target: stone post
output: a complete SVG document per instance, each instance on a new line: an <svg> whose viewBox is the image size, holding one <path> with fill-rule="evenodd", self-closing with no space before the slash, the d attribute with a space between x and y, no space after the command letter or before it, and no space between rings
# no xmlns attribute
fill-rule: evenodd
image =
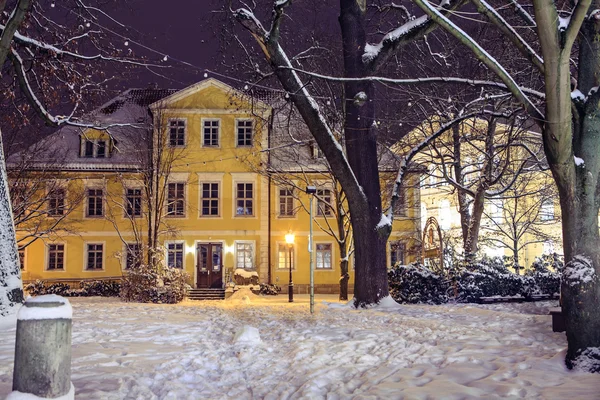
<svg viewBox="0 0 600 400"><path fill-rule="evenodd" d="M13 383L13 393L6 398L10 400L12 396L18 397L22 392L44 398L74 399L74 390L71 383L71 347L72 309L68 300L60 296L54 295L45 295L28 299L18 312L17 321Z"/></svg>

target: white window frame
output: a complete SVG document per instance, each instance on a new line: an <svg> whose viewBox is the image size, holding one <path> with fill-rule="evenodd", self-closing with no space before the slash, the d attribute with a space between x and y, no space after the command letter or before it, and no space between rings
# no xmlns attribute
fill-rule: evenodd
<svg viewBox="0 0 600 400"><path fill-rule="evenodd" d="M314 243L314 247L313 249L314 253L315 267L315 271L335 271L335 252L334 247L335 249L334 243L329 241L320 241ZM331 249L331 261L330 259L331 268L318 268L318 255L317 246L320 245L329 245Z"/></svg>
<svg viewBox="0 0 600 400"><path fill-rule="evenodd" d="M142 249L142 244L137 242L128 242L124 244L123 243L122 261L121 266L123 271L127 271L130 270L127 266L127 264L128 246L135 245L141 246L140 247L140 252Z"/></svg>
<svg viewBox="0 0 600 400"><path fill-rule="evenodd" d="M182 265L181 270L186 270L186 244L184 240L172 240L168 241L164 241L164 253L165 267L168 268L175 268L180 269L176 267L170 267L169 264L169 245L172 244L182 244Z"/></svg>
<svg viewBox="0 0 600 400"><path fill-rule="evenodd" d="M334 193L332 189L329 185L323 186L317 186L317 192L315 196L314 208L315 207L314 213L315 217L322 218L329 218L334 216L334 203L335 199L334 197ZM323 214L320 213L319 203L320 205L321 201L316 196L318 195L319 191L323 191L328 189L329 193L330 202L328 203L330 207L325 207L323 210ZM327 203L324 200L323 203Z"/></svg>
<svg viewBox="0 0 600 400"><path fill-rule="evenodd" d="M107 138L102 138L88 139L83 135L81 136L80 153L80 158L110 158L110 140ZM99 142L104 142L104 149L105 149L103 157L98 157ZM88 142L92 144L92 155L86 155L86 143Z"/></svg>
<svg viewBox="0 0 600 400"><path fill-rule="evenodd" d="M205 181L201 181L198 183L199 187L199 218L220 218L222 215L222 181L211 181L207 180ZM203 208L204 210L203 201L204 200L203 193L203 184L208 184L210 185L214 184L218 185L217 188L217 215L207 214L203 214ZM214 200L210 196L210 201Z"/></svg>
<svg viewBox="0 0 600 400"><path fill-rule="evenodd" d="M102 186L85 186L85 192L84 217L90 219L98 219L105 218L106 214L106 203L105 205L106 197L106 189ZM102 215L89 215L89 190L101 190L102 192L101 202L102 210Z"/></svg>
<svg viewBox="0 0 600 400"><path fill-rule="evenodd" d="M221 148L222 140L221 134L222 132L222 122L221 118L201 118L201 132L200 143L202 148ZM206 145L205 142L204 130L205 128L205 122L213 122L218 121L217 138L217 145Z"/></svg>
<svg viewBox="0 0 600 400"><path fill-rule="evenodd" d="M143 191L141 187L131 187L128 186L124 187L124 218L134 218L132 219L141 218L143 215ZM128 203L128 196L127 191L129 190L139 190L140 192L140 214L138 215L132 214L134 215L129 215L127 211Z"/></svg>
<svg viewBox="0 0 600 400"><path fill-rule="evenodd" d="M277 186L277 200L278 208L277 217L286 219L295 218L297 217L296 206L296 200L294 194L295 188L291 188L283 186ZM286 190L290 192L290 196L292 201L291 209L292 215L281 215L281 207L282 203L281 198L281 190Z"/></svg>
<svg viewBox="0 0 600 400"><path fill-rule="evenodd" d="M107 254L106 243L103 241L85 241L84 244L84 249L83 272L97 272L106 270L106 252ZM94 268L95 269L88 269L87 261L88 262L89 245L102 245L102 268L98 269Z"/></svg>
<svg viewBox="0 0 600 400"><path fill-rule="evenodd" d="M251 240L235 240L234 243L234 269L240 268L247 270L256 270L256 242ZM252 268L245 268L244 266L240 267L238 263L238 245L242 244L247 244L251 245L251 260Z"/></svg>
<svg viewBox="0 0 600 400"><path fill-rule="evenodd" d="M288 244L284 241L276 241L276 271L289 271L289 264L288 266L289 258L289 249ZM296 247L297 249L296 243L293 243L292 252L292 271L297 271L297 254ZM281 263L280 262L280 246L283 246L285 249L284 254L285 252L284 261L284 268L280 267Z"/></svg>
<svg viewBox="0 0 600 400"><path fill-rule="evenodd" d="M51 213L52 207L51 209L50 201L53 199L57 199L57 197L53 197L49 192L46 193L48 198L48 205L47 209L48 211L48 215L51 217L56 217L60 218L65 216L67 209L67 192L68 194L67 188L61 185L61 186L56 187L54 188L54 192L55 194L57 190L62 190L63 192L62 203L62 214L59 214Z"/></svg>
<svg viewBox="0 0 600 400"><path fill-rule="evenodd" d="M166 187L167 193L165 200L166 200L164 205L165 209L165 217L170 218L176 218L183 219L187 217L188 191L188 186L187 180L169 180ZM183 215L175 214L170 214L168 210L169 208L169 185L173 184L184 184L183 191Z"/></svg>
<svg viewBox="0 0 600 400"><path fill-rule="evenodd" d="M239 218L243 218L254 217L257 215L256 210L256 182L252 181L239 180L239 181L234 182L233 204L234 210L234 217ZM237 202L239 200L237 195L238 193L238 189L237 187L239 183L244 185L251 184L252 186L252 196L250 199L252 203L252 214L238 214L237 210L238 210ZM248 201L248 198L244 197L244 201ZM245 187L243 191L246 191ZM245 209L245 207L242 208Z"/></svg>
<svg viewBox="0 0 600 400"><path fill-rule="evenodd" d="M235 135L234 133L235 147L238 148L250 148L254 146L255 140L255 120L251 118L236 118L235 121ZM248 145L244 144L245 145L240 145L239 142L239 123L242 122L247 122L250 121L252 126L251 127L251 135L250 142L252 142ZM246 128L248 127L243 127Z"/></svg>
<svg viewBox="0 0 600 400"><path fill-rule="evenodd" d="M167 124L167 132L168 136L167 145L168 148L186 148L188 141L188 123L187 118L169 118ZM183 144L181 145L175 144L177 145L171 145L171 122L184 122L183 131Z"/></svg>
<svg viewBox="0 0 600 400"><path fill-rule="evenodd" d="M540 206L540 220L543 221L552 221L556 219L555 213L554 200L552 199L547 199L543 200Z"/></svg>
<svg viewBox="0 0 600 400"><path fill-rule="evenodd" d="M44 267L44 271L51 272L66 272L67 250L67 244L64 242L52 242L45 244L45 254ZM63 245L63 265L62 269L49 269L50 251L50 245Z"/></svg>

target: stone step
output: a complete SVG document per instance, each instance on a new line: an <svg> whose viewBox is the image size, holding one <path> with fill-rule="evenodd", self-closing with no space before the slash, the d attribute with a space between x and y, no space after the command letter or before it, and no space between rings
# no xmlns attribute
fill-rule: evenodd
<svg viewBox="0 0 600 400"><path fill-rule="evenodd" d="M209 289L203 288L205 289L191 289L188 294L188 298L191 300L224 300L225 296L225 289Z"/></svg>

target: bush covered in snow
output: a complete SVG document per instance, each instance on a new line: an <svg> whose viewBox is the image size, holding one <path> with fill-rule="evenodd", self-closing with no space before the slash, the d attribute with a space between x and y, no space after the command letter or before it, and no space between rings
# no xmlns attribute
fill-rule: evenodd
<svg viewBox="0 0 600 400"><path fill-rule="evenodd" d="M482 297L500 296L504 297L521 295L524 291L524 282L522 277L510 272L502 259L498 257L492 258L485 257L469 265L468 270L463 272L458 279L458 301L472 302Z"/></svg>
<svg viewBox="0 0 600 400"><path fill-rule="evenodd" d="M36 280L36 281L25 286L25 289L30 295L35 296L50 294L54 294L67 297L78 297L97 296L112 297L119 296L121 286L120 282L96 280L92 281L82 281L79 283L80 289L72 289L67 283L58 283L48 284L41 280Z"/></svg>
<svg viewBox="0 0 600 400"><path fill-rule="evenodd" d="M120 295L123 300L146 303L150 302L155 303L166 303L171 304L181 302L186 295L189 289L187 282L189 276L185 271L174 268L162 268L159 272L159 268L152 268L146 265L140 265L127 271L124 275Z"/></svg>
<svg viewBox="0 0 600 400"><path fill-rule="evenodd" d="M449 286L447 280L433 273L421 264L415 263L406 266L402 265L397 265L388 272L388 278L390 295L396 302L403 303L416 303L441 304L448 301L447 291Z"/></svg>
<svg viewBox="0 0 600 400"><path fill-rule="evenodd" d="M560 293L560 281L561 283L560 269L562 269L562 263L551 255L540 258L536 257L530 268L522 278L528 282L528 289L524 295L547 294L556 294ZM553 271L549 269L553 267Z"/></svg>
<svg viewBox="0 0 600 400"><path fill-rule="evenodd" d="M277 285L273 284L260 283L260 289L259 294L262 295L278 295L281 291L281 287Z"/></svg>

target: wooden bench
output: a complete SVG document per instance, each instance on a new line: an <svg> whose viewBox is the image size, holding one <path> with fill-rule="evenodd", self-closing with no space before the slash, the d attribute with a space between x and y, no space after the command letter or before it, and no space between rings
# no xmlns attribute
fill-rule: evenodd
<svg viewBox="0 0 600 400"><path fill-rule="evenodd" d="M551 308L549 311L549 315L553 316L552 317L552 328L553 332L564 332L566 329L565 321L565 317L560 306L555 308Z"/></svg>

